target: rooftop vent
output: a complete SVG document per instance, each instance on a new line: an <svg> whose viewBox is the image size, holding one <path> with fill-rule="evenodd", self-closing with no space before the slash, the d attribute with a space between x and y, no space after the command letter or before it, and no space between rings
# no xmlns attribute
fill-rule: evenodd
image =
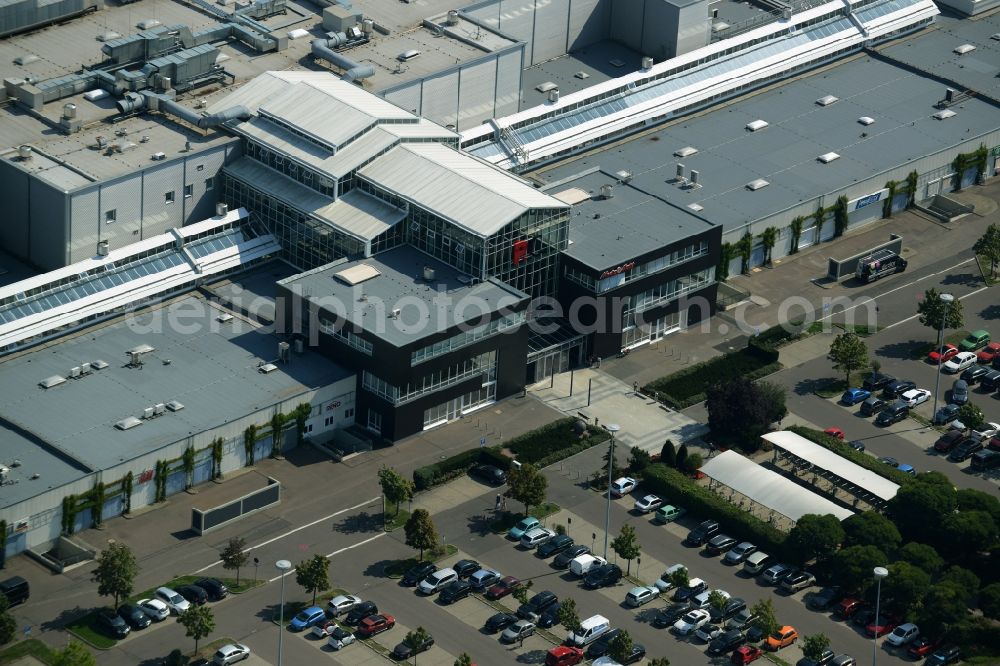
<svg viewBox="0 0 1000 666"><path fill-rule="evenodd" d="M752 121L746 125L746 129L752 132L755 132L767 127L770 124L765 121L760 119Z"/></svg>
<svg viewBox="0 0 1000 666"><path fill-rule="evenodd" d="M632 172L627 170L620 170L614 173L615 175L621 183L630 183L633 177Z"/></svg>
<svg viewBox="0 0 1000 666"><path fill-rule="evenodd" d="M766 187L771 183L763 179L756 179L746 184L746 188L752 191L755 191Z"/></svg>
<svg viewBox="0 0 1000 666"><path fill-rule="evenodd" d="M716 33L724 31L732 27L726 22L721 20L713 21L712 27L712 31Z"/></svg>
<svg viewBox="0 0 1000 666"><path fill-rule="evenodd" d="M643 70L647 70L651 69L654 65L654 60L652 57L644 56L641 60L641 67Z"/></svg>
<svg viewBox="0 0 1000 666"><path fill-rule="evenodd" d="M23 66L37 61L40 59L39 56L32 54L26 54L18 57L14 59L14 63L18 65Z"/></svg>
<svg viewBox="0 0 1000 666"><path fill-rule="evenodd" d="M105 42L111 41L122 37L122 35L114 31L108 31L101 34L99 34L96 38L98 41Z"/></svg>
<svg viewBox="0 0 1000 666"><path fill-rule="evenodd" d="M92 362L91 365L94 369L98 370L102 370L108 367L108 363L103 360L99 359Z"/></svg>
<svg viewBox="0 0 1000 666"><path fill-rule="evenodd" d="M971 44L963 44L953 49L954 53L961 55L968 53L975 50L977 48Z"/></svg>
<svg viewBox="0 0 1000 666"><path fill-rule="evenodd" d="M539 92L546 93L552 90L558 89L558 85L552 82L545 82L536 86L535 89Z"/></svg>
<svg viewBox="0 0 1000 666"><path fill-rule="evenodd" d="M818 156L817 159L824 164L829 163L840 158L840 155L834 152L829 152Z"/></svg>
<svg viewBox="0 0 1000 666"><path fill-rule="evenodd" d="M586 79L590 77L589 73L588 73L584 71L579 71L574 74L574 77L583 80L581 79Z"/></svg>
<svg viewBox="0 0 1000 666"><path fill-rule="evenodd" d="M33 154L33 150L32 146L24 144L18 147L18 153L19 157L22 161L26 161L31 160Z"/></svg>
<svg viewBox="0 0 1000 666"><path fill-rule="evenodd" d="M171 400L165 404L166 409L172 412L176 412L184 409L184 405L176 400Z"/></svg>
<svg viewBox="0 0 1000 666"><path fill-rule="evenodd" d="M554 103L558 102L559 100L560 93L558 88L548 91L548 98L549 102Z"/></svg>
<svg viewBox="0 0 1000 666"><path fill-rule="evenodd" d="M161 21L154 19L145 19L138 22L137 27L142 30L148 30L161 25Z"/></svg>
<svg viewBox="0 0 1000 666"><path fill-rule="evenodd" d="M356 285L380 275L380 271L373 266L366 264L360 264L335 273L334 276L341 281L350 286Z"/></svg>
<svg viewBox="0 0 1000 666"><path fill-rule="evenodd" d="M229 313L221 313L216 319L220 322L224 323L229 321L233 319L233 315Z"/></svg>
<svg viewBox="0 0 1000 666"><path fill-rule="evenodd" d="M120 430L126 430L142 425L143 422L139 419L133 416L130 416L115 423L115 427Z"/></svg>
<svg viewBox="0 0 1000 666"><path fill-rule="evenodd" d="M613 198L613 186L609 184L605 184L600 187L600 195L602 199L608 199Z"/></svg>
<svg viewBox="0 0 1000 666"><path fill-rule="evenodd" d="M142 344L133 348L128 351L129 354L141 354L150 353L156 349L148 344Z"/></svg>
<svg viewBox="0 0 1000 666"><path fill-rule="evenodd" d="M861 116L863 117L858 118L858 122L863 125L867 126L872 124L875 122L874 118L866 116Z"/></svg>
<svg viewBox="0 0 1000 666"><path fill-rule="evenodd" d="M949 109L945 109L934 114L932 117L939 120L943 120L957 115L956 112Z"/></svg>
<svg viewBox="0 0 1000 666"><path fill-rule="evenodd" d="M43 379L40 383L39 381L39 386L46 389L52 388L63 383L65 383L66 379L59 375L54 375Z"/></svg>
<svg viewBox="0 0 1000 666"><path fill-rule="evenodd" d="M268 374L278 369L276 365L272 363L267 363L258 367L258 371L263 374Z"/></svg>
<svg viewBox="0 0 1000 666"><path fill-rule="evenodd" d="M691 155L693 155L699 152L698 149L690 146L676 150L673 155L681 158L685 158Z"/></svg>
<svg viewBox="0 0 1000 666"><path fill-rule="evenodd" d="M164 151L159 151L151 154L151 160L156 161L160 161L165 159L166 155Z"/></svg>
<svg viewBox="0 0 1000 666"><path fill-rule="evenodd" d="M701 212L705 208L703 206L697 203L692 203L687 205L688 208L693 211L697 212Z"/></svg>
<svg viewBox="0 0 1000 666"><path fill-rule="evenodd" d="M422 274L423 280L430 282L436 280L436 272L434 268L430 266L423 266Z"/></svg>
<svg viewBox="0 0 1000 666"><path fill-rule="evenodd" d="M832 95L826 95L816 100L816 104L823 106L827 106L832 104L840 99Z"/></svg>
<svg viewBox="0 0 1000 666"><path fill-rule="evenodd" d="M1000 41L1000 32L992 34L991 37L991 39L995 40Z"/></svg>

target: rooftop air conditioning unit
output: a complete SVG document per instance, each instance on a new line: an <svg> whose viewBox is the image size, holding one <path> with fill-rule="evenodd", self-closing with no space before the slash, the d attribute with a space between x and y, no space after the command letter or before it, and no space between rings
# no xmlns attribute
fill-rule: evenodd
<svg viewBox="0 0 1000 666"><path fill-rule="evenodd" d="M154 415L154 407L146 407L143 411L142 419L151 419Z"/></svg>
<svg viewBox="0 0 1000 666"><path fill-rule="evenodd" d="M436 276L436 272L434 268L429 266L424 266L422 271L423 279L426 281L431 281L435 280Z"/></svg>
<svg viewBox="0 0 1000 666"><path fill-rule="evenodd" d="M107 256L109 252L109 240L102 240L98 242L97 248L97 252L98 256Z"/></svg>
<svg viewBox="0 0 1000 666"><path fill-rule="evenodd" d="M154 405L153 410L154 415L161 415L165 413L165 403L158 403Z"/></svg>
<svg viewBox="0 0 1000 666"><path fill-rule="evenodd" d="M222 217L228 214L229 210L228 205L224 203L217 203L216 208L216 217Z"/></svg>
<svg viewBox="0 0 1000 666"><path fill-rule="evenodd" d="M159 161L164 160L166 156L165 152L159 151L151 155L151 159L154 161Z"/></svg>
<svg viewBox="0 0 1000 666"><path fill-rule="evenodd" d="M397 319L400 317L401 313L401 309L397 308L392 310L389 316L393 319Z"/></svg>
<svg viewBox="0 0 1000 666"><path fill-rule="evenodd" d="M613 186L609 184L601 185L600 191L600 195L602 199L608 199L613 198Z"/></svg>
<svg viewBox="0 0 1000 666"><path fill-rule="evenodd" d="M71 368L69 375L70 378L79 378L81 375L81 368L78 366Z"/></svg>
<svg viewBox="0 0 1000 666"><path fill-rule="evenodd" d="M652 57L644 56L641 61L641 68L644 70L648 70L652 68L654 64L654 60Z"/></svg>
<svg viewBox="0 0 1000 666"><path fill-rule="evenodd" d="M81 374L85 375L90 374L91 370L92 370L90 362L85 362L80 365L81 370Z"/></svg>

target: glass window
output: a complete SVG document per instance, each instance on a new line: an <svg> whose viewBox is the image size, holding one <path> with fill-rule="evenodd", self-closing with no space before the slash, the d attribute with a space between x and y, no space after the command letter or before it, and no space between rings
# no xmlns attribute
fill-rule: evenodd
<svg viewBox="0 0 1000 666"><path fill-rule="evenodd" d="M193 195L193 184L188 184L184 186L184 197L187 198L191 198Z"/></svg>
<svg viewBox="0 0 1000 666"><path fill-rule="evenodd" d="M175 191L169 191L164 194L164 200L166 204L174 203L175 199Z"/></svg>

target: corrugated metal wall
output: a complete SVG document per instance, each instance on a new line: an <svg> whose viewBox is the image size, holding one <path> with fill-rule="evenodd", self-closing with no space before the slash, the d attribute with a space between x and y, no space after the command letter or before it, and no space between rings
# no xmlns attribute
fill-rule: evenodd
<svg viewBox="0 0 1000 666"><path fill-rule="evenodd" d="M163 233L173 227L183 226L183 206L184 160L179 160L148 169L143 174L142 201L143 211L140 237L144 238ZM172 193L173 201L168 203L166 198L168 193Z"/></svg>
<svg viewBox="0 0 1000 666"><path fill-rule="evenodd" d="M4 203L4 222L0 226L0 244L7 252L24 257L29 253L29 226L30 202L29 175L4 159L0 163L0 198Z"/></svg>
<svg viewBox="0 0 1000 666"><path fill-rule="evenodd" d="M493 117L494 113L494 97L496 90L496 77L497 63L494 59L483 63L462 69L458 101L458 127L464 129L477 125Z"/></svg>
<svg viewBox="0 0 1000 666"><path fill-rule="evenodd" d="M612 5L611 14L610 38L618 41L636 51L642 51L642 31L645 0L615 0Z"/></svg>
<svg viewBox="0 0 1000 666"><path fill-rule="evenodd" d="M571 0L567 42L569 51L573 51L608 38L610 34L610 28L612 0Z"/></svg>
<svg viewBox="0 0 1000 666"><path fill-rule="evenodd" d="M533 38L532 63L543 62L564 55L567 51L567 38L570 9L570 0L538 0L536 5Z"/></svg>
<svg viewBox="0 0 1000 666"><path fill-rule="evenodd" d="M502 55L498 60L497 73L497 93L494 116L500 117L517 112L520 106L520 95L523 52L517 51Z"/></svg>
<svg viewBox="0 0 1000 666"><path fill-rule="evenodd" d="M142 174L137 174L126 179L99 188L100 204L100 214L95 221L101 240L108 240L110 250L118 249L140 239L143 206L142 187ZM74 261L93 256L96 250L96 241L82 248L81 256L75 257ZM79 237L75 227L85 225L86 221L74 219L74 241ZM107 222L107 214L113 211L115 222Z"/></svg>
<svg viewBox="0 0 1000 666"><path fill-rule="evenodd" d="M416 80L402 86L396 87L383 93L384 98L404 109L413 112L420 113L421 105L421 97L422 81Z"/></svg>
<svg viewBox="0 0 1000 666"><path fill-rule="evenodd" d="M455 125L457 121L459 76L457 69L449 73L424 79L422 97L424 102L422 111L423 115L445 125Z"/></svg>

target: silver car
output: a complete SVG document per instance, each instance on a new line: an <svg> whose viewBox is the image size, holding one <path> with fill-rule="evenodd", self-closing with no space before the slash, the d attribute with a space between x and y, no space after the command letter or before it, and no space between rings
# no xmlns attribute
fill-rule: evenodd
<svg viewBox="0 0 1000 666"><path fill-rule="evenodd" d="M242 644L235 643L225 645L216 652L213 658L213 663L217 666L226 666L248 659L250 655L250 649Z"/></svg>
<svg viewBox="0 0 1000 666"><path fill-rule="evenodd" d="M502 642L510 643L521 640L535 634L535 624L526 620L519 620L503 631L500 638Z"/></svg>

